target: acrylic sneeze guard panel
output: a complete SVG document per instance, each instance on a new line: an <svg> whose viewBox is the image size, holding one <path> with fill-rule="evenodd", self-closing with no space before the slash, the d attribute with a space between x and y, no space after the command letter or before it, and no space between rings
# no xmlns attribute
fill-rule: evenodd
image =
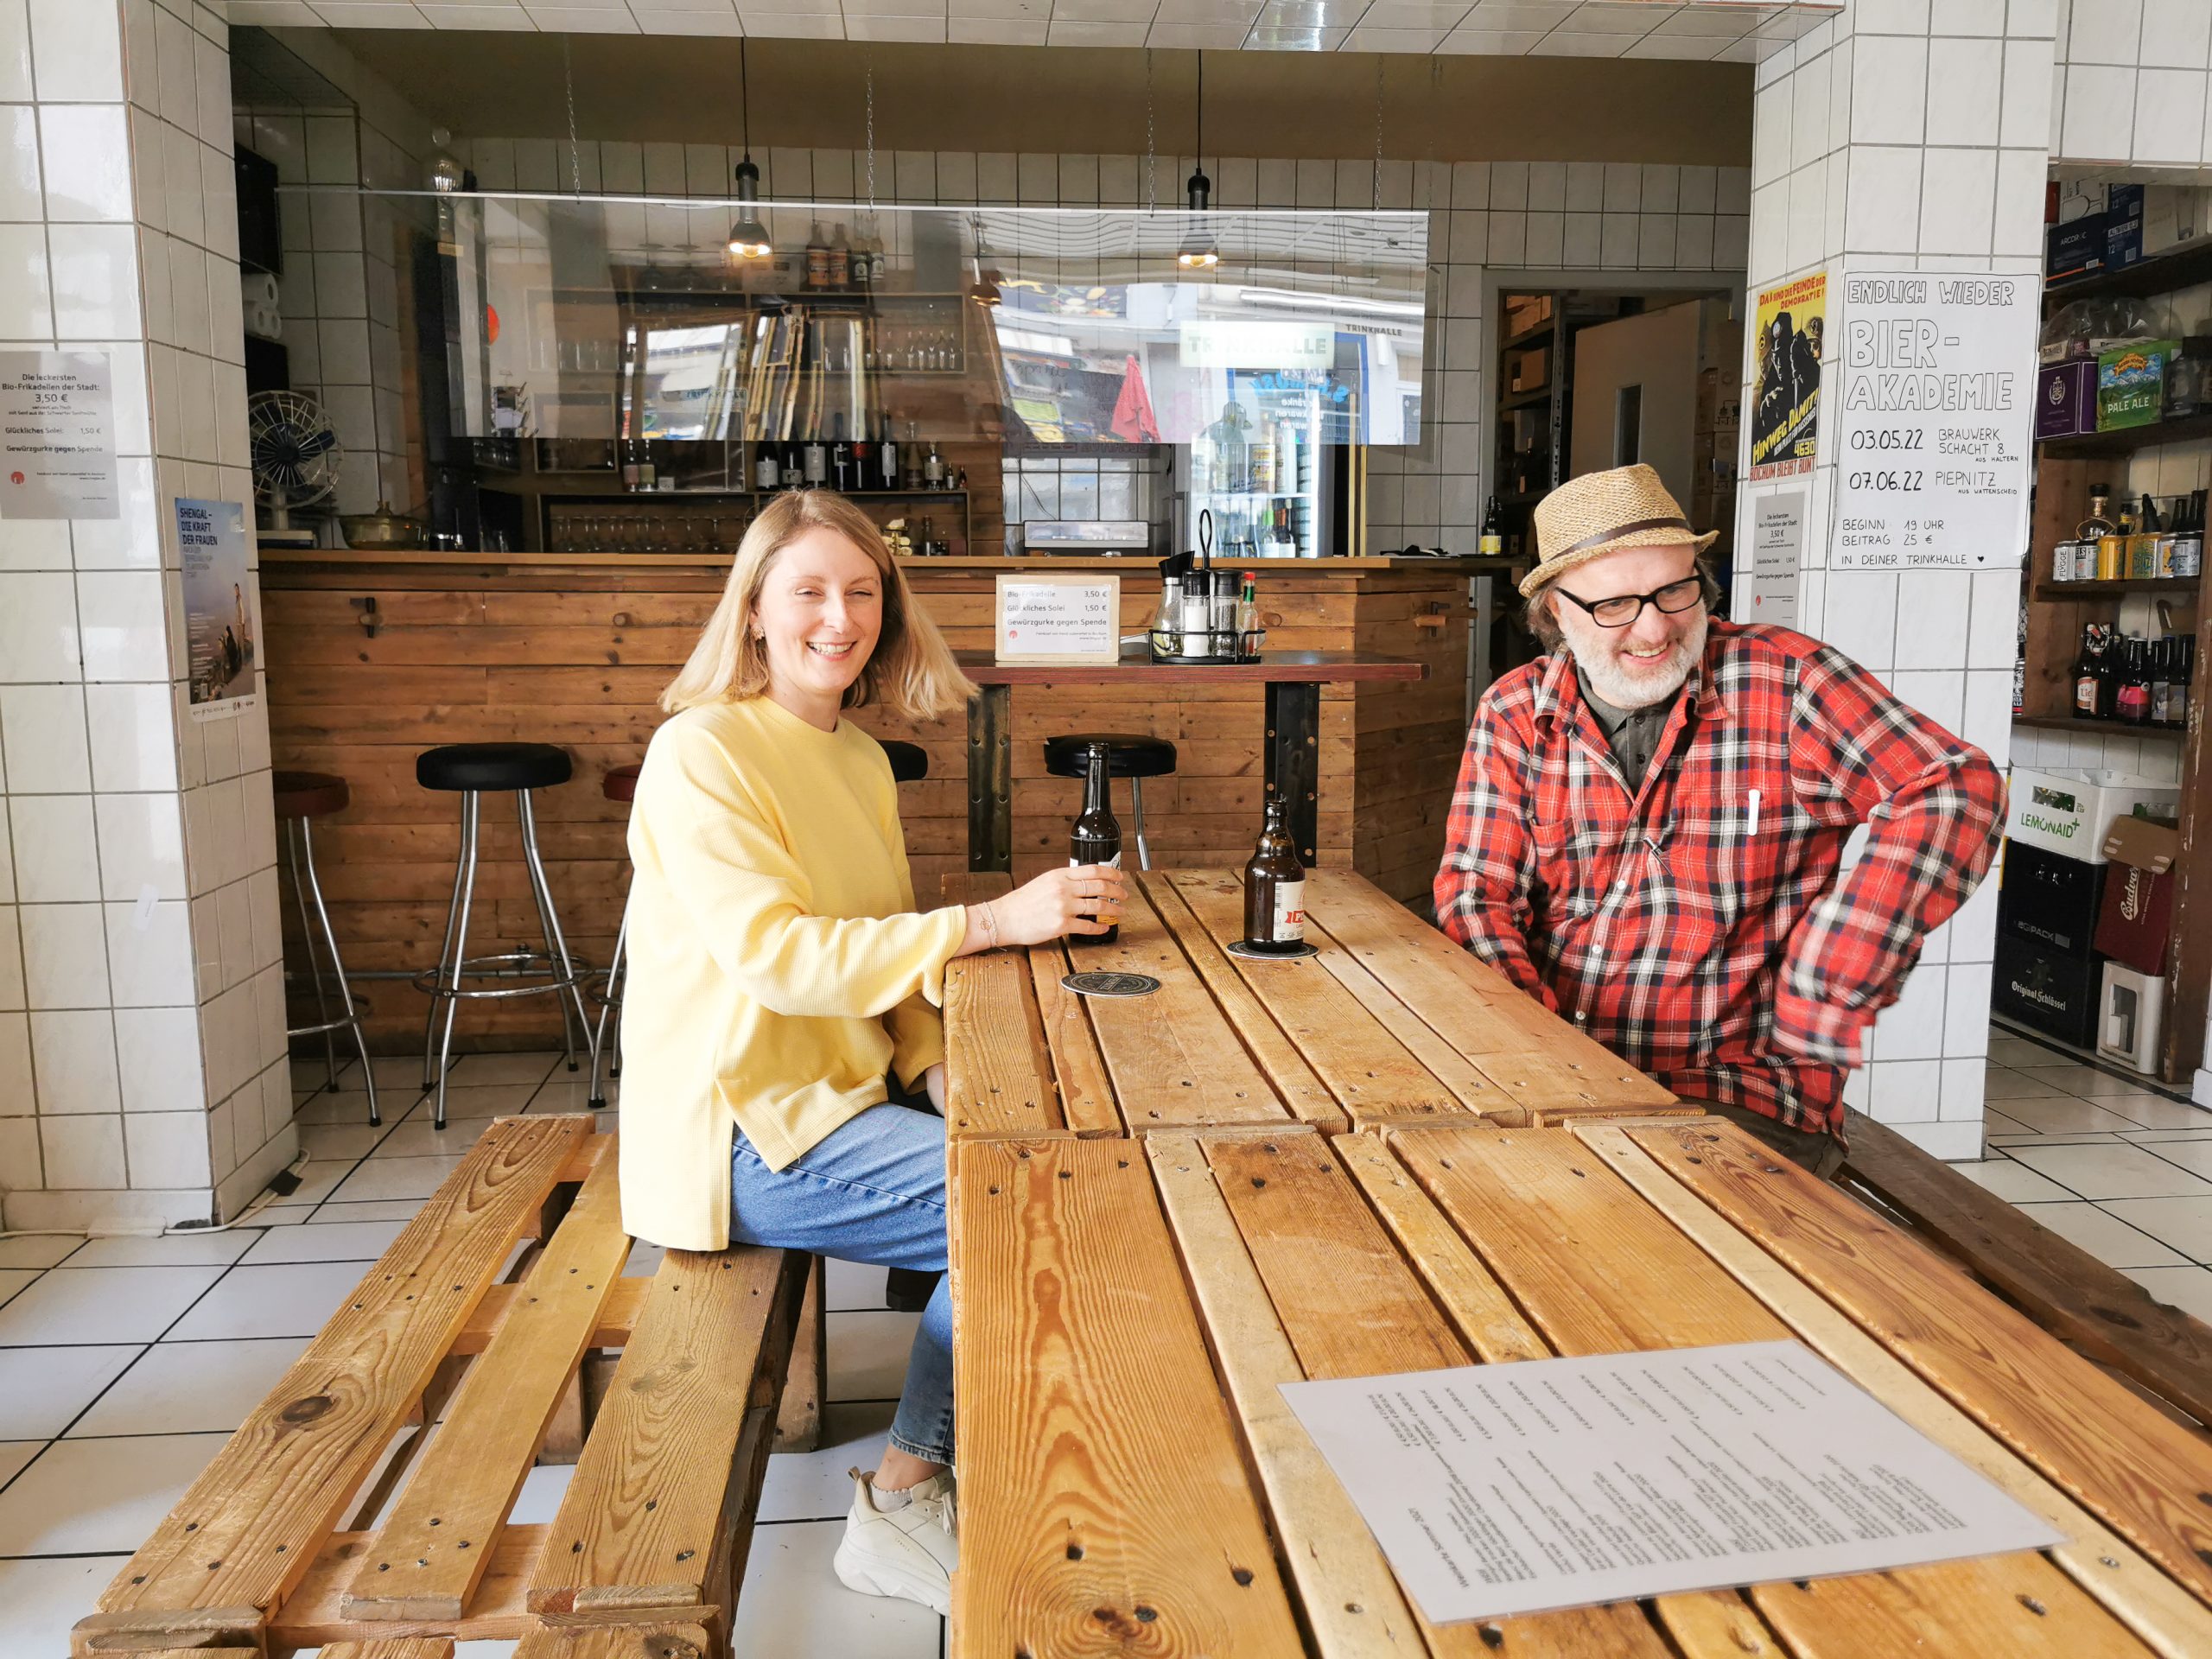
<svg viewBox="0 0 2212 1659"><path fill-rule="evenodd" d="M1419 442L1427 224L1421 212L884 207L811 203L751 203L775 251L766 258L736 260L726 251L741 205L731 200L529 194L384 193L405 222L435 218L444 299L445 397L453 436L766 443L877 436L1001 442L1010 452L1122 443L1211 447L1269 442L1287 425L1304 445L1411 444ZM316 191L284 192L298 212Z"/></svg>

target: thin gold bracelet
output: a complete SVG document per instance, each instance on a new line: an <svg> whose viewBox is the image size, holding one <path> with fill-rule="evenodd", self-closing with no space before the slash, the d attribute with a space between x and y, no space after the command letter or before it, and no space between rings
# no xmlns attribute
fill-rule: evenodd
<svg viewBox="0 0 2212 1659"><path fill-rule="evenodd" d="M988 937L987 950L996 950L1000 944L998 931L991 905L987 901L979 906Z"/></svg>

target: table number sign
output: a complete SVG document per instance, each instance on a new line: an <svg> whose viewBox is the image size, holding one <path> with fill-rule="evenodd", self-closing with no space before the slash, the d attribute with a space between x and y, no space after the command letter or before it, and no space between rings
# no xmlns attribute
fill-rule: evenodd
<svg viewBox="0 0 2212 1659"><path fill-rule="evenodd" d="M1119 575L1041 576L1001 575L996 579L995 653L1001 664L1112 664L1118 661L1120 652Z"/></svg>

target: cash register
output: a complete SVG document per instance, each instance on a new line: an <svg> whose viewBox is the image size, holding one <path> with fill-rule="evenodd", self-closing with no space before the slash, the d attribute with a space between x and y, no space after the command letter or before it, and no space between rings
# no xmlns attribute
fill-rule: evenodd
<svg viewBox="0 0 2212 1659"><path fill-rule="evenodd" d="M1153 550L1154 526L1146 520L1100 520L1031 521L1023 525L1023 544L1028 554L1044 556L1120 556L1147 558L1157 556Z"/></svg>

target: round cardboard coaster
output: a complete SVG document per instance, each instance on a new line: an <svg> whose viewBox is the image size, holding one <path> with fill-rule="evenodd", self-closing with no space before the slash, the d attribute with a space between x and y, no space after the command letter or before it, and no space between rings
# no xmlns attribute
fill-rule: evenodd
<svg viewBox="0 0 2212 1659"><path fill-rule="evenodd" d="M1318 948L1309 943L1301 943L1292 950L1256 950L1245 941L1236 941L1225 946L1229 953L1242 959L1263 962L1296 961L1319 955Z"/></svg>
<svg viewBox="0 0 2212 1659"><path fill-rule="evenodd" d="M1111 997L1135 997L1147 995L1160 989L1162 982L1147 975L1109 971L1094 971L1068 974L1060 982L1064 988L1082 995Z"/></svg>

